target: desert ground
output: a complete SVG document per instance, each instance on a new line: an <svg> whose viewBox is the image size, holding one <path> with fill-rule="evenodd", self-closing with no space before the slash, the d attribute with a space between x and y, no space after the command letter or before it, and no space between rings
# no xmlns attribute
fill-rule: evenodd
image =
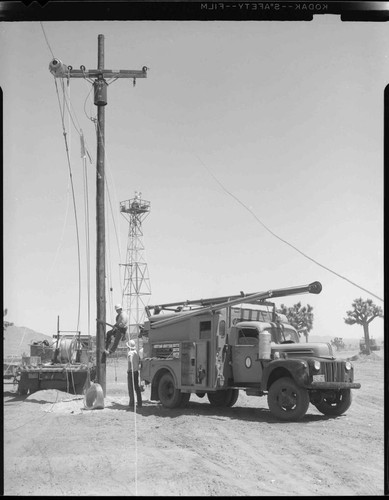
<svg viewBox="0 0 389 500"><path fill-rule="evenodd" d="M192 396L186 409L166 410L157 402L149 401L150 392L147 385L142 393L143 407L135 412L128 409L125 360L117 358L107 361L105 408L89 410L84 407L84 397L51 389L24 396L18 395L16 386L4 380L4 495L21 496L291 496L345 496L384 495L384 415L384 354L380 351L369 356L360 355L354 362L355 380L361 383L361 389L353 390L353 402L346 414L335 418L325 417L311 405L302 421L291 423L277 422L269 412L266 398L248 396L242 391L233 408L221 409L211 407L206 397ZM351 357L358 353L354 351L337 353L339 357Z"/></svg>

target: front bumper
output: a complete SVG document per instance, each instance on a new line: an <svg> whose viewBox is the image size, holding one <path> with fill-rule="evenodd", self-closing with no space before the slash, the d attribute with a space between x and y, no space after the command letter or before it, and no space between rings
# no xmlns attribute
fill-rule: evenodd
<svg viewBox="0 0 389 500"><path fill-rule="evenodd" d="M318 390L326 390L330 389L330 390L353 389L357 389L361 388L361 384L359 383L343 382L313 382L305 386L307 389Z"/></svg>

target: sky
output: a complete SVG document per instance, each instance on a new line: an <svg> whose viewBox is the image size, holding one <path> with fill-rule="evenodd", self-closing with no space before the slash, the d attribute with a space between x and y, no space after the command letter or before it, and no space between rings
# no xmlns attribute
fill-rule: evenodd
<svg viewBox="0 0 389 500"><path fill-rule="evenodd" d="M147 65L147 78L135 82L119 78L108 86L108 103L105 109L105 138L107 265L107 321L114 321L113 305L122 301L123 275L130 223L119 212L120 202L134 197L138 191L152 208L142 225L144 252L151 288L150 304L272 290L321 281L323 289L320 295L303 294L277 299L276 303L290 306L298 302L313 305L314 322L311 334L348 339L362 337L363 327L346 325L344 319L355 298L370 299L383 308L383 98L388 79L389 31L385 23L341 23L339 16L316 16L312 22L162 21L95 21L0 22L0 84L3 94L3 224L4 308L8 308L7 320L51 336L56 333L58 316L61 330L95 334L95 253L96 113L90 81L73 78L64 86L70 115L63 107L62 83L48 71L53 56L77 69L83 64L88 70L97 68L98 34L104 34L105 68L138 70ZM383 338L383 319L377 318L370 325L371 336ZM84 135L90 159L84 164L80 154L80 129ZM73 184L79 233L77 237L70 173ZM90 255L87 250L86 226L90 235ZM88 199L89 223L87 227L85 206ZM89 187L84 187L85 171Z"/></svg>

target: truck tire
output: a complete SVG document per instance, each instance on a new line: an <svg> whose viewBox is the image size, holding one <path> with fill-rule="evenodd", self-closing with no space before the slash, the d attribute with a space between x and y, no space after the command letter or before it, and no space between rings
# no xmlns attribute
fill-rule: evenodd
<svg viewBox="0 0 389 500"><path fill-rule="evenodd" d="M211 392L207 393L207 396L209 401L212 406L219 407L224 407L233 406L229 403L232 401L233 397L233 389L228 389L226 390L220 390L215 392Z"/></svg>
<svg viewBox="0 0 389 500"><path fill-rule="evenodd" d="M161 403L164 407L172 409L180 406L182 399L182 394L180 390L175 387L174 379L170 373L164 373L161 378L158 385L158 396Z"/></svg>
<svg viewBox="0 0 389 500"><path fill-rule="evenodd" d="M232 407L237 401L239 396L239 390L237 389L231 389L232 394L231 395L231 399L227 405L228 407Z"/></svg>
<svg viewBox="0 0 389 500"><path fill-rule="evenodd" d="M268 393L268 405L271 412L278 419L285 421L296 421L302 419L306 413L309 405L309 395L307 390L296 385L296 383L291 378L283 377L274 382L270 387Z"/></svg>
<svg viewBox="0 0 389 500"><path fill-rule="evenodd" d="M179 405L180 407L185 408L187 406L190 399L191 394L189 393L181 393L181 401Z"/></svg>
<svg viewBox="0 0 389 500"><path fill-rule="evenodd" d="M337 416L341 415L347 411L351 405L352 400L351 389L343 389L334 393L333 397L324 397L322 401L314 405L319 411L325 415L333 416Z"/></svg>

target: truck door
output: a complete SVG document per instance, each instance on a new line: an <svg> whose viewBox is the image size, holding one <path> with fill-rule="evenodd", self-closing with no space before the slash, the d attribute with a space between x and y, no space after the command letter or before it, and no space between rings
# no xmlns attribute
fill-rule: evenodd
<svg viewBox="0 0 389 500"><path fill-rule="evenodd" d="M195 383L195 372L196 344L193 342L182 342L181 349L182 349L181 358L181 384L184 386L193 386Z"/></svg>
<svg viewBox="0 0 389 500"><path fill-rule="evenodd" d="M260 362L257 360L258 356L258 330L255 328L244 327L242 328L238 328L236 340L235 344L231 347L233 379L235 383L255 383L261 381L262 373L262 368Z"/></svg>
<svg viewBox="0 0 389 500"><path fill-rule="evenodd" d="M201 341L196 343L196 385L199 385L205 388L208 384L208 346L209 342L205 341Z"/></svg>

